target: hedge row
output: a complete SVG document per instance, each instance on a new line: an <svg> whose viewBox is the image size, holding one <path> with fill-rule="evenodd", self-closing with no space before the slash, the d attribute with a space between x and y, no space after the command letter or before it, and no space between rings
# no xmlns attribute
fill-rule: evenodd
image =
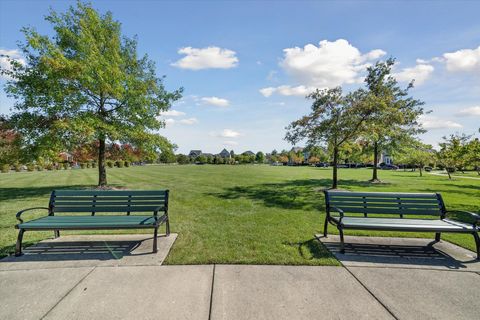
<svg viewBox="0 0 480 320"><path fill-rule="evenodd" d="M28 171L61 170L61 169L68 170L73 166L69 163L61 163L55 164L51 163L43 165L35 164L29 164L25 165L19 164L10 165L8 164L4 164L0 166L0 171L3 173L9 173L12 169L17 172L24 171L24 170ZM106 165L108 168L119 167L117 168L130 167L131 164L130 161L125 161L121 160L115 161L107 160ZM97 168L97 162L84 162L79 164L81 169L90 168Z"/></svg>

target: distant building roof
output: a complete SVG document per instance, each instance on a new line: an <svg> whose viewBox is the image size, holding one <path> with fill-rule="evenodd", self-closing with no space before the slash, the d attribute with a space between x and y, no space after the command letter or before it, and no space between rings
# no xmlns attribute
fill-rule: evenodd
<svg viewBox="0 0 480 320"><path fill-rule="evenodd" d="M221 157L230 157L230 152L228 151L224 148L219 154Z"/></svg>
<svg viewBox="0 0 480 320"><path fill-rule="evenodd" d="M202 151L200 150L191 150L189 154L189 156L198 156L202 154Z"/></svg>

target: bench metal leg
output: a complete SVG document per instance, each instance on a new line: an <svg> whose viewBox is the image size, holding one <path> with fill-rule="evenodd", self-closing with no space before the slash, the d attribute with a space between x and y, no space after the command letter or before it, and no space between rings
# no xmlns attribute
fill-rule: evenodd
<svg viewBox="0 0 480 320"><path fill-rule="evenodd" d="M480 238L478 234L478 232L474 232L473 235L475 240L476 246L477 260L480 260Z"/></svg>
<svg viewBox="0 0 480 320"><path fill-rule="evenodd" d="M154 229L153 247L153 253L157 253L158 250L157 245L158 229L158 227Z"/></svg>
<svg viewBox="0 0 480 320"><path fill-rule="evenodd" d="M436 233L435 236L435 242L439 242L441 239L441 233Z"/></svg>
<svg viewBox="0 0 480 320"><path fill-rule="evenodd" d="M325 218L324 227L324 237L327 237L328 225L328 217Z"/></svg>
<svg viewBox="0 0 480 320"><path fill-rule="evenodd" d="M345 252L344 238L343 229L341 227L338 227L339 232L340 236L340 251L343 255Z"/></svg>
<svg viewBox="0 0 480 320"><path fill-rule="evenodd" d="M58 230L54 230L54 238L56 238L60 237L60 231Z"/></svg>
<svg viewBox="0 0 480 320"><path fill-rule="evenodd" d="M23 235L25 231L24 229L20 229L19 232L16 244L15 252L15 256L21 256L22 254L22 245Z"/></svg>
<svg viewBox="0 0 480 320"><path fill-rule="evenodd" d="M170 227L168 215L165 223L166 229L166 236L169 236L170 234Z"/></svg>

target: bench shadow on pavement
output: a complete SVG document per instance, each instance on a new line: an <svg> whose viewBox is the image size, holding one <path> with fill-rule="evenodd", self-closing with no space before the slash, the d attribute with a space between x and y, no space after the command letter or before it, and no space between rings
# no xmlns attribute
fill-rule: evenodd
<svg viewBox="0 0 480 320"><path fill-rule="evenodd" d="M0 260L0 264L3 262L11 262L64 261L97 260L97 261L118 260L128 256L136 256L151 255L151 245L152 237L147 237L141 240L118 240L100 241L96 240L90 241L62 241L61 239L52 241L43 241L38 243L23 250L24 254L20 257L10 256ZM163 236L159 234L159 239Z"/></svg>
<svg viewBox="0 0 480 320"><path fill-rule="evenodd" d="M425 243L425 245L417 244L386 244L364 243L345 243L345 254L340 253L340 243L337 241L331 241L329 236L328 238L318 235L317 239L343 264L347 266L382 266L387 267L391 266L408 267L412 268L419 267L437 267L455 270L467 269L479 263L473 258L466 256L459 260L459 256L453 257L448 252L436 247L435 242Z"/></svg>

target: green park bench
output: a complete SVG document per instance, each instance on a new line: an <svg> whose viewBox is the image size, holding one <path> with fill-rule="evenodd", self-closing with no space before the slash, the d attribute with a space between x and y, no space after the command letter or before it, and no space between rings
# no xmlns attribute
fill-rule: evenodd
<svg viewBox="0 0 480 320"><path fill-rule="evenodd" d="M437 193L406 193L325 191L326 211L326 216L324 228L324 236L327 237L328 222L335 225L340 233L340 251L344 254L344 229L364 230L427 232L435 232L435 242L440 241L441 233L447 232L472 234L476 242L477 259L480 259L480 239L478 233L480 229L477 225L480 216L474 213L462 211L447 211L441 195ZM459 212L470 215L474 220L473 224L447 219L447 213Z"/></svg>
<svg viewBox="0 0 480 320"><path fill-rule="evenodd" d="M120 229L154 229L153 252L157 252L157 241L158 229L161 224L165 223L167 237L170 233L168 209L169 190L161 190L131 191L123 190L119 191L87 190L56 190L51 193L48 207L40 207L25 209L17 213L16 217L19 222L15 227L19 230L15 253L16 257L22 254L22 244L23 234L27 231L38 231L53 230L55 238L60 237L60 230L97 230ZM24 212L36 209L44 209L48 211L47 216L25 222L20 218Z"/></svg>

